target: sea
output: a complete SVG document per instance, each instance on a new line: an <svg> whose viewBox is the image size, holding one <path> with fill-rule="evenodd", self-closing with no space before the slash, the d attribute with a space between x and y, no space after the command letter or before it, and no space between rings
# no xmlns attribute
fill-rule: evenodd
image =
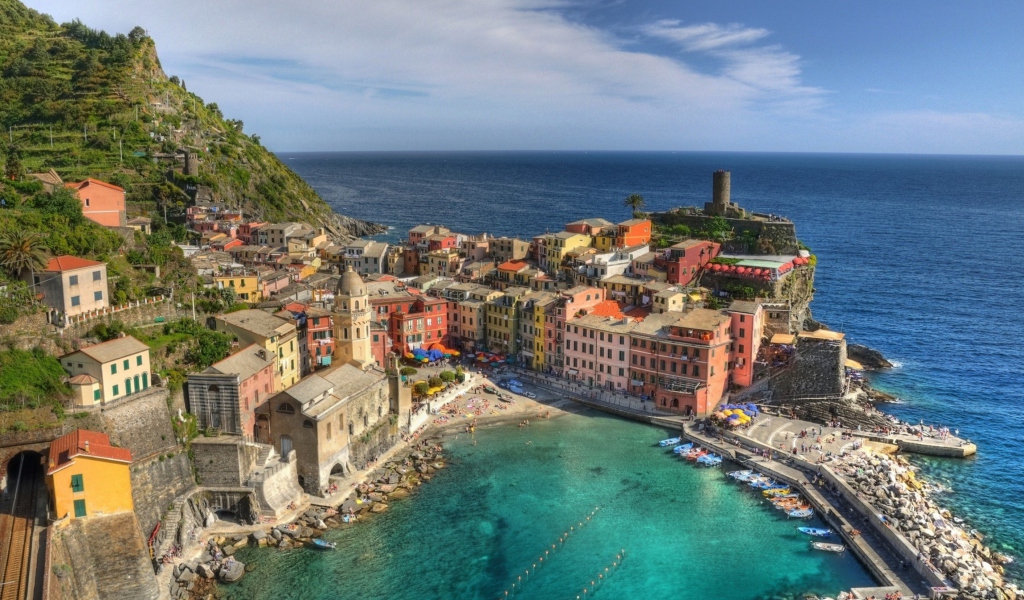
<svg viewBox="0 0 1024 600"><path fill-rule="evenodd" d="M873 385L900 398L885 410L905 420L948 426L979 445L976 457L960 460L913 457L925 475L945 488L938 500L978 530L995 549L1024 558L1024 391L1024 241L1024 157L745 153L441 152L435 153L281 153L280 158L316 189L338 213L388 225L384 239L399 240L414 225L435 222L461 232L530 237L583 217L630 218L622 200L633 192L644 196L648 212L709 202L713 170L731 170L732 200L751 210L786 216L796 222L798 235L818 258L813 316L855 341L883 352L897 367L868 376ZM550 422L529 431L481 430L477 446L453 442L454 464L415 496L364 527L328 534L341 542L336 553L313 556L307 552L252 552L258 567L229 597L308 598L498 598L566 522L599 505L598 517L523 588L522 598L574 598L620 547L627 553L599 594L609 598L769 598L805 591L829 592L864 583L864 572L849 560L810 554L789 523L713 471L694 471L650 447L658 430L597 415L582 415ZM1019 580L1024 573L1017 562L1008 572Z"/></svg>

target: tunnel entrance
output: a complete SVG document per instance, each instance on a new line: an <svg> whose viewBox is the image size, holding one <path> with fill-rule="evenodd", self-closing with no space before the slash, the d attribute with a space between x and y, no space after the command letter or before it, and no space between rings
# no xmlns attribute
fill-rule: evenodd
<svg viewBox="0 0 1024 600"><path fill-rule="evenodd" d="M7 464L6 485L0 498L0 581L4 582L2 598L19 598L30 597L38 587L41 572L31 573L29 569L34 548L37 526L45 525L47 501L44 482L43 455L34 451L24 451L13 456Z"/></svg>

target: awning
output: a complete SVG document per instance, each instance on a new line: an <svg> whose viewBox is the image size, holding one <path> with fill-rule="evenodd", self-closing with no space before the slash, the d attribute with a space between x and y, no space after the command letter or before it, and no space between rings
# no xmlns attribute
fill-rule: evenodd
<svg viewBox="0 0 1024 600"><path fill-rule="evenodd" d="M850 368L856 370L863 370L866 368L862 364L858 362L851 359L845 359L845 367Z"/></svg>
<svg viewBox="0 0 1024 600"><path fill-rule="evenodd" d="M795 343L796 336L789 334L783 334L775 334L771 339L769 343L779 345L791 345Z"/></svg>
<svg viewBox="0 0 1024 600"><path fill-rule="evenodd" d="M567 374L572 375L578 374L579 372L578 370L574 369L569 369L567 372Z"/></svg>

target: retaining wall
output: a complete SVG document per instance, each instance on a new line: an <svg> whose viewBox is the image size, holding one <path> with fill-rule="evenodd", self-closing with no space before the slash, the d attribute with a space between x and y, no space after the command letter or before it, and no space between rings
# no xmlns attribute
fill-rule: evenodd
<svg viewBox="0 0 1024 600"><path fill-rule="evenodd" d="M159 455L132 465L131 470L132 493L135 512L141 529L147 538L173 502L175 498L196 487L187 453L181 451L168 458L159 461Z"/></svg>

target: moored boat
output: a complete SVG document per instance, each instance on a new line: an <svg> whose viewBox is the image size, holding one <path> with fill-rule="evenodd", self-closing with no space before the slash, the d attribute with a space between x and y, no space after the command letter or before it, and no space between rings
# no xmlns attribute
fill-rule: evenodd
<svg viewBox="0 0 1024 600"><path fill-rule="evenodd" d="M802 533L816 537L830 537L834 533L831 529L826 529L807 527L799 527L798 530Z"/></svg>
<svg viewBox="0 0 1024 600"><path fill-rule="evenodd" d="M317 549L328 550L332 550L336 549L336 542L330 542L317 538L311 540L310 544L312 548Z"/></svg>
<svg viewBox="0 0 1024 600"><path fill-rule="evenodd" d="M681 440L680 436L679 437L671 438L659 441L659 446L664 447L677 445Z"/></svg>
<svg viewBox="0 0 1024 600"><path fill-rule="evenodd" d="M741 470L727 473L728 476L738 481L747 481L755 473L751 470Z"/></svg>
<svg viewBox="0 0 1024 600"><path fill-rule="evenodd" d="M814 513L812 508L802 508L800 509L792 510L787 512L787 515L792 518L808 518L812 517Z"/></svg>
<svg viewBox="0 0 1024 600"><path fill-rule="evenodd" d="M676 454L681 454L690 451L693 447L693 442L688 443L676 446L672 451Z"/></svg>
<svg viewBox="0 0 1024 600"><path fill-rule="evenodd" d="M846 548L843 544L836 544L820 542L813 542L812 547L818 550L839 553L845 552Z"/></svg>

